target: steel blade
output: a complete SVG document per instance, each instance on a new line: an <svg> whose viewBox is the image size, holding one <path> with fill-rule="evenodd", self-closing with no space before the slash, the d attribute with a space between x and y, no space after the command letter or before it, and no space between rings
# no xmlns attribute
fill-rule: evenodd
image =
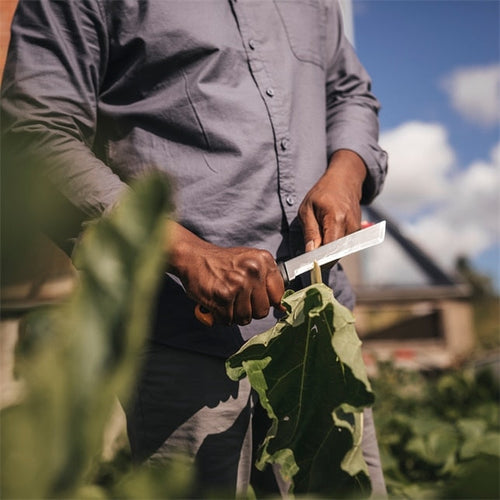
<svg viewBox="0 0 500 500"><path fill-rule="evenodd" d="M295 279L298 275L311 270L316 262L321 266L338 260L346 256L371 247L381 243L384 239L386 222L381 220L381 222L360 230L322 246L316 249L289 260L281 264L282 269L284 268L288 281Z"/></svg>

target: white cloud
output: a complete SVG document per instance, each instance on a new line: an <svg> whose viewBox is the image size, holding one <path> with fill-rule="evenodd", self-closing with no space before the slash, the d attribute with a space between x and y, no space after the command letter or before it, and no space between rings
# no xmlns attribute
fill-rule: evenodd
<svg viewBox="0 0 500 500"><path fill-rule="evenodd" d="M383 285L389 283L392 285L424 285L429 284L429 280L422 272L416 263L411 260L394 240L387 238L382 245L380 245L366 251L366 258L365 265L363 269L364 277L371 285Z"/></svg>
<svg viewBox="0 0 500 500"><path fill-rule="evenodd" d="M380 140L380 144L389 154L389 161L390 169L381 199L389 210L394 209L407 215L419 210L422 206L437 202L445 196L448 188L447 174L450 172L456 156L448 143L448 137L446 129L441 124L431 124L419 122L407 122L397 128L382 134Z"/></svg>
<svg viewBox="0 0 500 500"><path fill-rule="evenodd" d="M449 143L445 128L441 125L416 122L409 122L381 135L381 143L388 152L390 168L386 188L380 198L380 204L401 223L403 230L434 258L444 268L450 271L454 268L456 257L463 254L473 258L494 245L498 245L500 240L500 142L492 148L489 158L475 161L465 169L458 169L454 163L455 155Z"/></svg>
<svg viewBox="0 0 500 500"><path fill-rule="evenodd" d="M500 64L492 64L494 65L467 67L458 69L448 76L443 79L443 89L447 92L451 102L452 107L465 118L475 123L482 125L493 125L499 122L500 118Z"/></svg>
<svg viewBox="0 0 500 500"><path fill-rule="evenodd" d="M452 199L447 200L441 209L441 217L451 225L458 225L473 226L489 232L493 236L498 237L500 232L499 222L500 170L499 165L492 162L478 161L469 166L468 169L456 175L451 182Z"/></svg>
<svg viewBox="0 0 500 500"><path fill-rule="evenodd" d="M498 169L500 169L500 141L497 145L492 148L491 154L491 158L493 163L497 168Z"/></svg>
<svg viewBox="0 0 500 500"><path fill-rule="evenodd" d="M407 230L408 234L425 250L431 255L442 268L448 271L452 271L455 266L456 258L461 255L474 256L489 247L493 242L491 235L482 227L464 222L456 225L451 224L444 218L440 218L437 213L436 215L426 217L409 226Z"/></svg>

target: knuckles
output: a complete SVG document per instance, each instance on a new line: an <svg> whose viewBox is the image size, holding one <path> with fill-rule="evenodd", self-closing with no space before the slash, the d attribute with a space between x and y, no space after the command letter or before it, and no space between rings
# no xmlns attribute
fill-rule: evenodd
<svg viewBox="0 0 500 500"><path fill-rule="evenodd" d="M214 313L217 323L247 325L253 318L258 319L266 317L269 313L270 307L267 286L268 280L280 275L275 261L271 253L265 250L246 248L234 248L223 256L219 255L218 259L224 258L223 271L204 292L205 297L209 296L210 308Z"/></svg>
<svg viewBox="0 0 500 500"><path fill-rule="evenodd" d="M262 275L265 271L261 263L258 258L254 257L249 257L242 261L241 266L241 270L247 279L254 280L260 280Z"/></svg>
<svg viewBox="0 0 500 500"><path fill-rule="evenodd" d="M243 256L238 264L239 268L248 279L253 280L262 281L276 266L274 259L268 251L264 250L251 250Z"/></svg>

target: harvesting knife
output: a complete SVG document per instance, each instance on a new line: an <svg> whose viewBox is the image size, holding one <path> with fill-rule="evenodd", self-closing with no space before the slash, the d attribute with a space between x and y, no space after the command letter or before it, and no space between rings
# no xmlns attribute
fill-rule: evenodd
<svg viewBox="0 0 500 500"><path fill-rule="evenodd" d="M341 258L376 245L382 243L385 237L385 233L386 221L381 221L324 245L312 251L300 255L284 262L279 262L278 267L286 285L300 275L313 269L315 262L320 266L336 263ZM199 321L207 326L212 326L214 322L213 314L198 304L195 309L195 316Z"/></svg>
<svg viewBox="0 0 500 500"><path fill-rule="evenodd" d="M316 261L320 267L326 264L334 264L341 258L376 245L382 242L385 236L385 228L386 222L383 221L378 223L357 231L346 236L324 245L314 250L300 255L287 261L278 263L279 268L286 285L287 284L301 274L312 270Z"/></svg>

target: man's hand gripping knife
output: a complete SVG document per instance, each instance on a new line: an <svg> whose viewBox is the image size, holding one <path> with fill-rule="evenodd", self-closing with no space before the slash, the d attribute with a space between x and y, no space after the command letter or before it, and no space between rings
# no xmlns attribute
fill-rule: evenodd
<svg viewBox="0 0 500 500"><path fill-rule="evenodd" d="M188 295L213 315L213 319L216 323L246 325L254 318L259 319L267 316L271 307L281 308L281 301L284 291L284 283L277 265L271 254L264 250L242 247L225 248L216 246L201 239L177 223L170 221L170 242L169 261L170 271L179 277Z"/></svg>

